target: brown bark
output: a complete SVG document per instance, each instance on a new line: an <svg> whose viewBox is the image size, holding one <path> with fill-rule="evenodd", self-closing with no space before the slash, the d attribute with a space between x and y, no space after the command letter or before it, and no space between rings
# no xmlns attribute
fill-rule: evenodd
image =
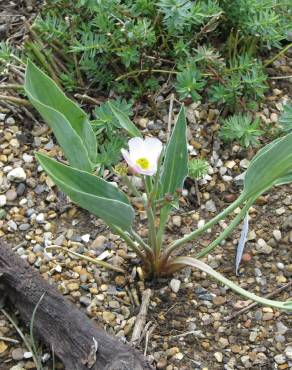
<svg viewBox="0 0 292 370"><path fill-rule="evenodd" d="M8 300L16 307L24 321L29 324L34 309L44 292L44 296L38 307L34 323L34 334L50 347L54 349L55 353L65 366L66 370L148 370L152 369L143 356L131 346L123 343L116 338L109 336L106 332L99 328L81 311L44 280L36 270L12 251L10 247L2 242L0 246L0 296L6 295ZM98 346L96 351L95 340Z"/></svg>

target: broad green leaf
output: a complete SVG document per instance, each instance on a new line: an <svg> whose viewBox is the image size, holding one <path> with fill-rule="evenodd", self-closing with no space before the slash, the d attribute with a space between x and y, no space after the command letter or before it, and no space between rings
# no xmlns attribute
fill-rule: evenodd
<svg viewBox="0 0 292 370"><path fill-rule="evenodd" d="M64 165L45 155L40 153L36 153L36 157L42 167L58 187L76 203L85 209L91 212L102 219L110 225L114 225L126 230L130 230L134 217L134 211L130 204L126 195L117 188L99 177L84 171Z"/></svg>
<svg viewBox="0 0 292 370"><path fill-rule="evenodd" d="M182 187L186 176L188 175L188 156L187 149L186 126L185 110L183 106L180 111L173 131L170 139L166 148L161 179L162 196L168 193L173 194L177 189Z"/></svg>
<svg viewBox="0 0 292 370"><path fill-rule="evenodd" d="M121 127L122 128L126 130L129 134L130 136L135 137L140 137L142 136L140 132L134 124L124 112L123 112L110 102L108 102L108 104L114 115L118 121Z"/></svg>
<svg viewBox="0 0 292 370"><path fill-rule="evenodd" d="M287 103L284 107L284 110L281 116L280 117L279 122L283 128L283 130L288 132L292 130L292 105L291 103Z"/></svg>
<svg viewBox="0 0 292 370"><path fill-rule="evenodd" d="M278 185L286 182L289 180L292 168L292 132L285 136L269 144L260 151L251 162L251 163L246 172L244 183L243 195L246 199L256 194L259 195L274 185ZM284 182L281 181L285 178Z"/></svg>
<svg viewBox="0 0 292 370"><path fill-rule="evenodd" d="M291 181L292 183L292 170L287 173L287 174L280 178L276 180L275 184L274 185L278 186L290 183Z"/></svg>
<svg viewBox="0 0 292 370"><path fill-rule="evenodd" d="M24 88L31 102L52 129L58 142L62 148L67 159L72 166L87 171L92 171L93 164L96 160L97 150L96 138L94 134L90 123L85 112L71 100L67 98L53 80L46 75L30 61L28 61L25 77L25 81Z"/></svg>
<svg viewBox="0 0 292 370"><path fill-rule="evenodd" d="M236 284L219 273L217 272L205 263L197 259L190 257L177 257L172 263L173 266L179 265L186 266L190 266L198 269L206 273L227 286L233 290L241 295L258 303L265 306L269 306L288 311L292 311L292 301L288 301L284 302L271 300L257 296L257 295L244 289L240 287Z"/></svg>

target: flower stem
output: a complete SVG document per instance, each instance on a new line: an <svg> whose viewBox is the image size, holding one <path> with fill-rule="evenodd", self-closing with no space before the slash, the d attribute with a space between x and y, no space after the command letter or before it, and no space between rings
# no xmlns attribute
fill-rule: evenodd
<svg viewBox="0 0 292 370"><path fill-rule="evenodd" d="M128 176L123 176L123 179L128 188L136 197L141 198L142 196L142 195L138 190L134 184L129 180Z"/></svg>
<svg viewBox="0 0 292 370"><path fill-rule="evenodd" d="M255 199L251 198L245 205L242 209L230 224L229 226L225 228L223 232L218 236L218 238L205 248L196 255L196 258L201 258L207 255L208 254L225 239L240 222L245 216L252 203L253 203Z"/></svg>
<svg viewBox="0 0 292 370"><path fill-rule="evenodd" d="M153 257L154 257L153 251L152 250L148 244L144 241L138 233L133 230L132 229L131 234L134 238L147 253Z"/></svg>
<svg viewBox="0 0 292 370"><path fill-rule="evenodd" d="M135 242L128 234L118 227L114 225L109 225L111 229L125 241L128 245L139 257L143 262L147 264L148 263L146 257L139 248L136 244Z"/></svg>
<svg viewBox="0 0 292 370"><path fill-rule="evenodd" d="M210 228L224 218L235 209L244 201L244 197L241 195L232 204L208 222L205 225L180 239L177 240L170 245L166 250L164 256L166 260L176 248L194 239Z"/></svg>

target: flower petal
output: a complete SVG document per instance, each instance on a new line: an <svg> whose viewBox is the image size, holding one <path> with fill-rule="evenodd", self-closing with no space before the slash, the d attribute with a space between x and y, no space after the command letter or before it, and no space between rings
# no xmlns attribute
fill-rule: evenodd
<svg viewBox="0 0 292 370"><path fill-rule="evenodd" d="M157 164L157 163L163 147L162 143L159 139L155 138L147 137L144 142L145 151L147 155L147 157L152 165Z"/></svg>
<svg viewBox="0 0 292 370"><path fill-rule="evenodd" d="M137 137L130 139L128 142L129 150L129 154L133 162L136 162L137 159L145 156L144 141L143 139L139 137Z"/></svg>
<svg viewBox="0 0 292 370"><path fill-rule="evenodd" d="M129 153L129 152L124 149L121 149L121 152L125 160L131 169L135 171L133 172L140 173L141 173L142 170L139 165L136 164L132 159Z"/></svg>

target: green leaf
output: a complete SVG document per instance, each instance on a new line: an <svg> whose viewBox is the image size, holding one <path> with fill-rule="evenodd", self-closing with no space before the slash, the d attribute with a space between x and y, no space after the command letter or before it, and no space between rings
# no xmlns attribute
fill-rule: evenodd
<svg viewBox="0 0 292 370"><path fill-rule="evenodd" d="M30 61L28 61L25 77L25 82L24 87L30 101L39 112L43 118L52 129L58 142L62 148L66 157L73 167L92 172L93 164L96 160L97 148L96 139L89 121L85 112L69 99L65 95L51 78L46 75Z"/></svg>
<svg viewBox="0 0 292 370"><path fill-rule="evenodd" d="M173 194L177 189L182 187L186 176L188 175L188 156L187 149L186 126L185 110L183 106L180 111L173 131L170 139L166 148L161 179L162 197L167 193Z"/></svg>
<svg viewBox="0 0 292 370"><path fill-rule="evenodd" d="M85 209L91 212L102 219L108 224L117 226L125 230L130 230L134 217L134 211L130 204L126 195L114 186L99 177L84 171L64 165L45 155L40 153L36 153L36 157L42 167L60 189L73 201Z"/></svg>
<svg viewBox="0 0 292 370"><path fill-rule="evenodd" d="M274 185L278 185L285 182L291 178L292 162L292 132L285 136L276 140L265 147L255 156L246 172L244 180L244 186L243 195L246 199L257 194L259 195Z"/></svg>
<svg viewBox="0 0 292 370"><path fill-rule="evenodd" d="M108 102L108 104L112 111L114 115L118 121L121 127L127 131L132 137L142 137L141 133L125 113L124 113L120 110L114 105L110 102Z"/></svg>
<svg viewBox="0 0 292 370"><path fill-rule="evenodd" d="M265 306L269 306L288 311L292 311L292 301L288 301L284 302L271 300L264 298L258 296L253 293L246 290L240 287L236 284L219 273L217 272L205 263L201 261L191 257L177 257L172 263L173 266L177 265L181 265L190 266L198 269L206 273L227 286L233 290L241 295L258 303Z"/></svg>
<svg viewBox="0 0 292 370"><path fill-rule="evenodd" d="M288 132L292 130L292 105L291 103L287 103L284 107L284 110L279 120L279 122L281 125L284 131Z"/></svg>

